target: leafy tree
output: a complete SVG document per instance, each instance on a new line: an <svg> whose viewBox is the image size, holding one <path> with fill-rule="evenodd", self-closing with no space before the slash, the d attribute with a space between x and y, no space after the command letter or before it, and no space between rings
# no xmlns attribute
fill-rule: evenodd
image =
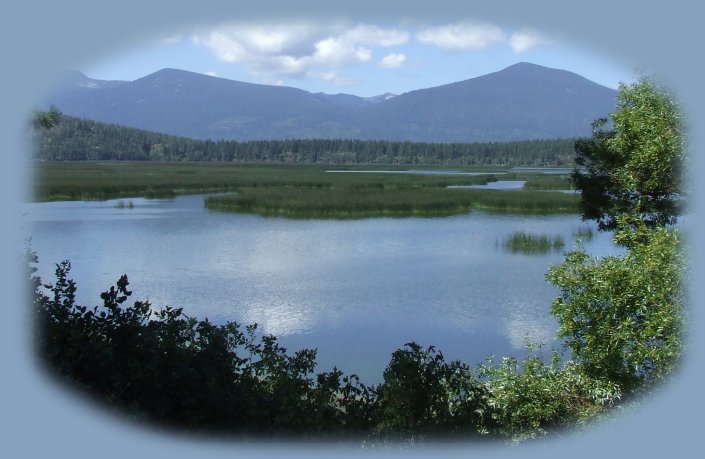
<svg viewBox="0 0 705 459"><path fill-rule="evenodd" d="M682 352L684 319L683 298L684 259L678 233L661 228L653 230L643 227L635 232L629 231L622 233L621 238L626 238L629 249L625 256L612 256L601 259L590 256L582 250L568 253L564 263L550 269L548 280L562 289L562 295L552 304L552 313L558 317L560 325L559 336L565 338L574 358L591 378L606 378L619 384L625 392L633 392L649 386L662 379L674 369Z"/></svg>
<svg viewBox="0 0 705 459"><path fill-rule="evenodd" d="M381 421L377 433L408 440L418 440L430 434L441 436L460 434L466 437L475 435L481 430L484 387L472 374L468 366L458 361L445 362L443 354L432 346L424 350L418 343L411 342L393 353L391 360L384 372L384 382L378 391L381 414Z"/></svg>
<svg viewBox="0 0 705 459"><path fill-rule="evenodd" d="M575 171L573 177L577 189L582 191L583 219L596 219L601 230L616 229L615 241L627 248L626 255L597 259L580 250L568 253L563 263L551 269L547 276L548 280L561 289L561 296L553 302L552 310L559 320L559 336L565 338L574 358L587 375L593 378L606 378L618 384L625 393L635 393L661 380L675 368L683 349L685 263L678 230L666 228L677 220L682 189L681 170L685 159L681 116L669 93L652 80L643 79L631 86L620 85L618 109L611 116L613 127L606 130L606 120L597 120L593 138L576 142L576 164L585 166L587 172Z"/></svg>
<svg viewBox="0 0 705 459"><path fill-rule="evenodd" d="M607 119L597 120L593 125L593 134L591 138L578 140L575 145L577 156L575 162L577 167L573 174L574 187L582 192L581 207L584 219L595 219L602 230L613 230L619 226L618 219L622 218L622 224L637 225L642 221L650 227L674 223L678 214L682 187L681 173L685 157L682 121L678 106L669 92L651 79L644 78L632 85L620 84L616 111L611 114L611 125Z"/></svg>

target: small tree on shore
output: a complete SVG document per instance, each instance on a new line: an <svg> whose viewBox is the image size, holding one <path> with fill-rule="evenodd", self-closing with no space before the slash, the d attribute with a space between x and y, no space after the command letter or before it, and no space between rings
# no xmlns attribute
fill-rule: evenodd
<svg viewBox="0 0 705 459"><path fill-rule="evenodd" d="M681 118L676 105L667 91L648 78L631 85L620 85L617 109L611 116L613 127L606 130L606 119L596 122L593 137L576 142L577 164L585 167L585 171L576 169L573 175L575 187L582 192L583 220L596 220L601 230L616 230L615 241L628 249L625 256L599 259L589 256L583 249L568 253L563 263L551 269L546 278L563 292L551 307L559 321L559 336L565 339L573 357L589 375L595 378L606 378L618 384L625 393L639 391L662 379L675 368L683 349L684 291L685 263L678 230L668 229L668 225L675 223L679 212L682 184L681 171L685 159Z"/></svg>

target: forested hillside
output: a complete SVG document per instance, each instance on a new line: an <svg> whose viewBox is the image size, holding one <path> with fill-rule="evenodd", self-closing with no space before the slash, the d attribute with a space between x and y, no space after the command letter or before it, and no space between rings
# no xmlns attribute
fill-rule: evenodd
<svg viewBox="0 0 705 459"><path fill-rule="evenodd" d="M72 160L228 161L251 162L290 162L332 164L416 164L439 165L572 166L575 139L528 140L524 141L475 143L438 143L371 141L343 139L303 139L248 141L198 140L162 134L61 115L59 122L52 127L35 133L34 159L63 161Z"/></svg>

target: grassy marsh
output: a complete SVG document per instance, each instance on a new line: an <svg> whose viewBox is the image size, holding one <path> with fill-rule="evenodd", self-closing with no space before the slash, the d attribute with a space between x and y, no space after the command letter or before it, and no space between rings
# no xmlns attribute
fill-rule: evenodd
<svg viewBox="0 0 705 459"><path fill-rule="evenodd" d="M491 211L517 213L568 213L577 211L577 197L560 193L524 190L510 191L471 189L446 189L452 185L478 185L506 178L498 168L481 168L472 170L483 175L384 174L382 170L405 170L410 168L383 166L355 166L348 169L376 171L372 173L329 173L331 166L211 163L89 162L38 162L33 164L35 178L34 199L38 201L67 200L100 200L144 196L148 198L168 198L180 194L235 192L237 193L207 197L205 205L214 210L300 218L363 218L381 216L442 216L466 213L475 208ZM347 168L336 166L336 170Z"/></svg>

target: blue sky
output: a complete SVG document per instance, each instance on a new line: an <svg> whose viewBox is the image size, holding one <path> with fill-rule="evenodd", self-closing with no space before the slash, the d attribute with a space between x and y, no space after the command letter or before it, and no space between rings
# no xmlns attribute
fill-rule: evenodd
<svg viewBox="0 0 705 459"><path fill-rule="evenodd" d="M177 68L239 81L292 86L313 92L346 93L367 97L389 92L399 93L455 82L493 72L522 61L572 71L605 86L616 88L619 82L632 82L635 78L635 70L624 63L611 62L606 56L568 43L560 37L529 28L506 28L487 21L462 21L436 24L413 22L383 23L343 21L323 23L301 21L283 23L231 23L208 28L192 28L154 37L151 42L107 56L78 69L92 78L112 80L134 80L163 68Z"/></svg>

